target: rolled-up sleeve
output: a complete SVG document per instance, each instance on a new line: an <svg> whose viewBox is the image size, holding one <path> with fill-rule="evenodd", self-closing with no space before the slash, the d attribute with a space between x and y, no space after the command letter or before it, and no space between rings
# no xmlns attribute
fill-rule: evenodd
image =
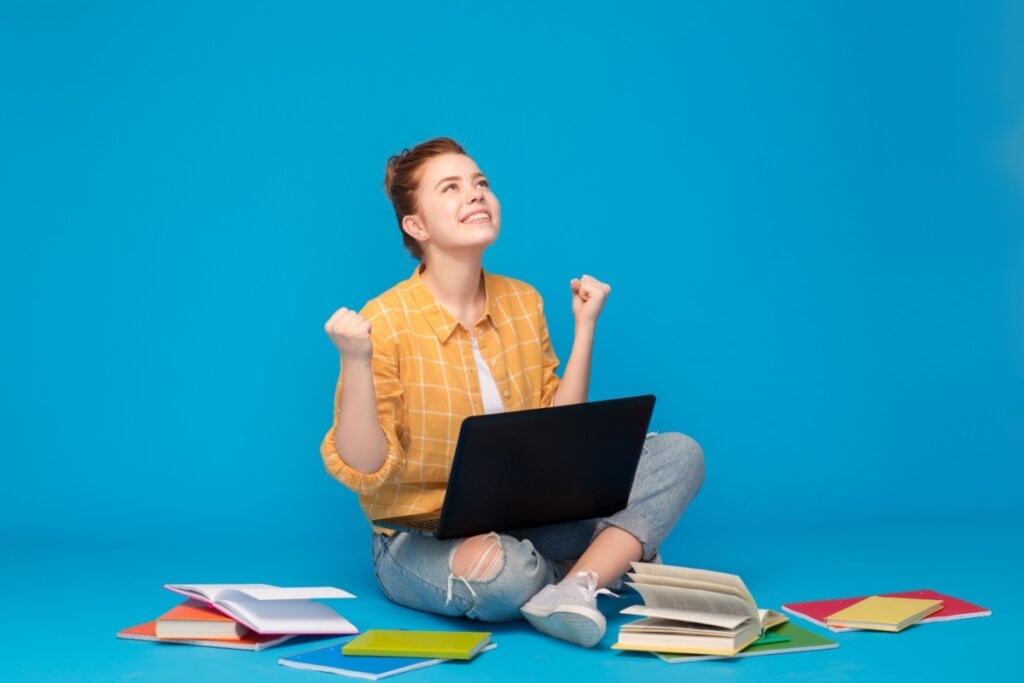
<svg viewBox="0 0 1024 683"><path fill-rule="evenodd" d="M403 427L403 394L399 376L398 358L392 332L386 327L386 317L374 315L374 310L365 309L360 313L371 321L371 337L373 344L372 365L379 425L386 442L386 458L380 469L372 473L364 473L349 466L338 451L335 436L343 396L342 383L344 368L342 364L335 394L333 423L321 443L321 453L326 470L343 485L360 494L371 493L398 475L405 468L408 437Z"/></svg>
<svg viewBox="0 0 1024 683"><path fill-rule="evenodd" d="M543 301L538 293L537 299L539 323L540 329L539 334L541 350L541 371L542 375L540 407L551 407L554 403L555 394L559 385L559 378L555 373L559 365L559 361L554 351L544 313Z"/></svg>

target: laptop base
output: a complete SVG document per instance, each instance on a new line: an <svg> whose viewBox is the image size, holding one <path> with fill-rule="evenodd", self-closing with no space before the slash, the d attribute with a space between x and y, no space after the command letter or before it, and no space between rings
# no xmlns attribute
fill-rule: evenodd
<svg viewBox="0 0 1024 683"><path fill-rule="evenodd" d="M373 520L372 525L390 529L397 531L427 536L435 536L440 522L440 509L430 512Z"/></svg>

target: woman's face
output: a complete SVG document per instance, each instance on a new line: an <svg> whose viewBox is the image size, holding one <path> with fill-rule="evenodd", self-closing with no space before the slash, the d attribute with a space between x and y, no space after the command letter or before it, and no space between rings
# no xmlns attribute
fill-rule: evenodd
<svg viewBox="0 0 1024 683"><path fill-rule="evenodd" d="M423 165L417 194L418 214L403 219L403 227L422 243L427 254L432 248L448 252L484 249L495 241L500 229L500 204L490 188L487 180L472 159L464 155L451 153L433 157ZM412 232L405 223L413 218L411 225L416 232Z"/></svg>

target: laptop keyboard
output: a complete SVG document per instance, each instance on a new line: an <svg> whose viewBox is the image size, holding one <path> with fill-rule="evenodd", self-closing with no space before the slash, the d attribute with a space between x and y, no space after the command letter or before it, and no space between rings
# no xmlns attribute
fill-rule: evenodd
<svg viewBox="0 0 1024 683"><path fill-rule="evenodd" d="M439 518L434 518L432 519L428 519L416 520L407 522L407 526L429 530L436 530L439 525Z"/></svg>

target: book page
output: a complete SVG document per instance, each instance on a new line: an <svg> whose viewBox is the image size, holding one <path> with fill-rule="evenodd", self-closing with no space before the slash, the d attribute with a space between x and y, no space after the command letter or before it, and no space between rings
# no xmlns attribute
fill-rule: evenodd
<svg viewBox="0 0 1024 683"><path fill-rule="evenodd" d="M760 622L757 607L751 602L727 594L677 587L638 583L630 585L640 593L646 605L651 607L670 608L717 615L739 616Z"/></svg>
<svg viewBox="0 0 1024 683"><path fill-rule="evenodd" d="M247 592L265 589L277 589L277 587L265 584L166 584L165 588L188 597L197 599L207 603L213 603L224 590L235 590Z"/></svg>
<svg viewBox="0 0 1024 683"><path fill-rule="evenodd" d="M237 591L259 600L355 598L352 594L338 588L326 586L318 587L282 587L266 584L169 584L164 587L177 593L209 603L215 603L224 591Z"/></svg>
<svg viewBox="0 0 1024 683"><path fill-rule="evenodd" d="M738 633L740 629L732 629L712 627L702 623L693 623L664 618L649 617L624 624L620 627L620 631L625 631L639 633L655 633L689 635L719 635L727 637L732 637Z"/></svg>
<svg viewBox="0 0 1024 683"><path fill-rule="evenodd" d="M660 585L708 591L731 595L740 599L753 601L749 593L736 587L728 585L688 579L671 576L662 576L650 574L642 575L630 572L626 576L635 583L642 583L654 585Z"/></svg>
<svg viewBox="0 0 1024 683"><path fill-rule="evenodd" d="M245 625L261 634L349 634L358 632L354 626L331 608L323 604L309 600L257 600L239 591L223 590L218 598L217 607Z"/></svg>
<svg viewBox="0 0 1024 683"><path fill-rule="evenodd" d="M725 632L733 632L742 627L752 623L749 617L738 615L726 615L668 607L655 607L644 605L633 605L621 610L622 614L643 616L648 618L667 619L683 624L708 627L707 630L719 630Z"/></svg>
<svg viewBox="0 0 1024 683"><path fill-rule="evenodd" d="M768 609L759 609L758 612L762 629L768 629L783 623L789 621L788 617L781 613Z"/></svg>
<svg viewBox="0 0 1024 683"><path fill-rule="evenodd" d="M676 579L691 582L698 582L718 585L732 589L732 594L738 594L753 603L755 602L751 594L739 576L721 572L658 564L632 562L633 572L639 576L652 576Z"/></svg>
<svg viewBox="0 0 1024 683"><path fill-rule="evenodd" d="M334 587L285 587L254 585L247 586L237 585L232 587L255 599L262 600L309 599L354 598L355 596L348 592Z"/></svg>

